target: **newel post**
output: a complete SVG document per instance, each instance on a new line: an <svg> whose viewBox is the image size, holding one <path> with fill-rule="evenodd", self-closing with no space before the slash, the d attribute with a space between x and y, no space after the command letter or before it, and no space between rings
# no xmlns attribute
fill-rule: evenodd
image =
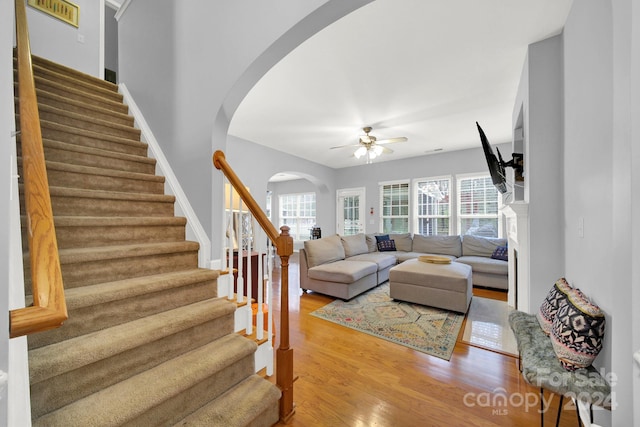
<svg viewBox="0 0 640 427"><path fill-rule="evenodd" d="M280 401L280 419L285 422L294 414L293 393L293 350L289 346L289 303L288 288L289 276L288 272L289 264L289 258L293 251L293 239L289 234L289 226L281 226L281 233L278 237L276 246L281 262L281 293L280 333L281 335L279 348L277 350L276 382L282 393Z"/></svg>

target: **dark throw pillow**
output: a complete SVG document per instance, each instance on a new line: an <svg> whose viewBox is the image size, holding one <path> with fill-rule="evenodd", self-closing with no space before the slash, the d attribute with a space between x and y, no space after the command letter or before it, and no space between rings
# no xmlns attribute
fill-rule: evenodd
<svg viewBox="0 0 640 427"><path fill-rule="evenodd" d="M386 235L375 235L376 242L386 241L390 240L390 238L388 234L384 234Z"/></svg>
<svg viewBox="0 0 640 427"><path fill-rule="evenodd" d="M554 351L562 366L567 370L571 371L581 368L585 368L591 365L601 350L604 336L605 324L605 317L599 307L594 304L578 289L573 289L567 299L567 303L559 308L553 323L550 335Z"/></svg>
<svg viewBox="0 0 640 427"><path fill-rule="evenodd" d="M377 242L378 251L382 252L387 251L396 251L395 241L391 239L389 240L382 240Z"/></svg>
<svg viewBox="0 0 640 427"><path fill-rule="evenodd" d="M506 246L498 246L494 251L491 256L491 258L499 260L508 261L508 247Z"/></svg>

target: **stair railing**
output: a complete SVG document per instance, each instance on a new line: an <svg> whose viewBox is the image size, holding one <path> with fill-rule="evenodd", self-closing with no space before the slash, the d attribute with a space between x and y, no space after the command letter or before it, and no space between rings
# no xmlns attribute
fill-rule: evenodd
<svg viewBox="0 0 640 427"><path fill-rule="evenodd" d="M281 421L286 421L294 414L293 393L293 351L290 347L289 338L289 319L288 276L289 258L293 251L293 239L289 234L289 226L282 226L279 233L239 178L227 162L224 153L218 149L213 156L213 165L222 172L240 199L238 211L242 212L244 205L264 232L269 240L275 247L281 263L280 316L279 346L276 352L276 384L280 389L282 393L280 401L280 417ZM243 298L241 277L242 267L242 254L243 246L241 236L238 243L238 286L239 298ZM232 231L227 224L223 224L223 232L232 243L231 237ZM260 333L260 321L262 304L258 303L257 328ZM231 272L233 267L229 259L228 271ZM242 232L237 228L235 235L242 236ZM248 253L251 254L251 243L248 243ZM259 256L258 263L259 268L263 264ZM234 279L229 274L232 287ZM233 191L229 195L232 203ZM262 275L260 275L260 284L262 284ZM249 293L252 286L247 286ZM269 329L272 323L269 319ZM251 262L250 255L247 262ZM269 261L269 274L271 269ZM225 218L224 223L229 223ZM267 252L268 257L272 253ZM267 285L267 291L271 288ZM269 309L269 315L273 309ZM233 244L228 245L233 248ZM224 260L224 252L222 256Z"/></svg>
<svg viewBox="0 0 640 427"><path fill-rule="evenodd" d="M33 306L10 310L10 338L18 337L59 327L68 318L61 271L46 169L31 57L25 5L25 0L15 0L18 77L18 89L21 145L22 149L24 194L28 234L29 255L33 300Z"/></svg>

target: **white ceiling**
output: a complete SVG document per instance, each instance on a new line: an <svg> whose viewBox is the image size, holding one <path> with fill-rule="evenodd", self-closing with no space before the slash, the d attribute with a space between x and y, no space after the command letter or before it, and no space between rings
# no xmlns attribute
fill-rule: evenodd
<svg viewBox="0 0 640 427"><path fill-rule="evenodd" d="M474 122L479 121L492 144L511 141L512 111L528 45L560 33L573 0L377 0L343 18L309 39L272 68L254 87L239 106L231 122L229 134L327 166L338 168L360 165L365 161L352 156L355 147L330 150L334 146L357 143L363 126L373 126L371 134L380 139L401 136L408 137L408 142L387 145L395 153L385 154L373 162L386 161L429 154L439 149L449 151L481 146Z"/></svg>

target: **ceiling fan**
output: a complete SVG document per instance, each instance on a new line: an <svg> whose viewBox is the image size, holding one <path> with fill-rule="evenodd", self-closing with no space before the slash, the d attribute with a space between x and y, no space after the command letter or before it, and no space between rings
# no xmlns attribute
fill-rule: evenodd
<svg viewBox="0 0 640 427"><path fill-rule="evenodd" d="M358 159L364 156L367 164L371 163L374 159L384 153L390 154L394 151L381 145L385 144L403 142L407 141L407 137L398 137L379 140L374 136L369 134L373 128L368 126L363 128L365 135L360 136L358 144L349 144L330 148L333 149L347 147L351 146L358 147L353 154Z"/></svg>

